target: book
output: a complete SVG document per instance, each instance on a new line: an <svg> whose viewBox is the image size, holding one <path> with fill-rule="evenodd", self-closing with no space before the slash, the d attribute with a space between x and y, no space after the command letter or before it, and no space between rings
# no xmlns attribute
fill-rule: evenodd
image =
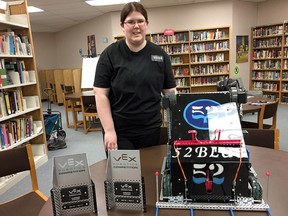
<svg viewBox="0 0 288 216"><path fill-rule="evenodd" d="M19 73L15 71L8 71L7 73L10 80L11 80L11 84L16 85L21 84L20 79Z"/></svg>
<svg viewBox="0 0 288 216"><path fill-rule="evenodd" d="M7 86L8 82L7 81L7 73L6 69L0 69L0 76L1 82L0 87L5 86Z"/></svg>
<svg viewBox="0 0 288 216"><path fill-rule="evenodd" d="M7 116L7 112L6 109L4 96L3 92L0 92L0 118Z"/></svg>
<svg viewBox="0 0 288 216"><path fill-rule="evenodd" d="M9 94L8 92L3 92L5 105L7 113L7 115L11 115L12 111L11 113L10 101Z"/></svg>

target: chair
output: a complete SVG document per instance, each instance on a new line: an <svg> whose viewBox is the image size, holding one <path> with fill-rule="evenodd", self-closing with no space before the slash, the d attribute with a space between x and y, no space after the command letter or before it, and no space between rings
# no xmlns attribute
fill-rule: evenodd
<svg viewBox="0 0 288 216"><path fill-rule="evenodd" d="M30 171L31 182L32 184L32 188L31 192L26 193L12 200L0 204L0 216L17 216L22 215L37 216L40 211L42 207L48 199L43 193L39 191L35 166L30 143L26 145L21 147L3 151L0 151L0 177L2 177L14 174L25 171ZM13 158L13 162L11 162L11 158Z"/></svg>
<svg viewBox="0 0 288 216"><path fill-rule="evenodd" d="M73 86L64 86L62 83L61 85L63 101L63 104L65 109L66 123L68 128L75 128L75 125L77 125L78 121L77 113L80 112L82 112L82 109L80 104L76 104L75 102L70 99L67 99L66 96L68 94L73 94L74 92ZM75 121L73 118L73 124L70 124L69 117L69 112L71 112L75 119ZM72 103L74 103L74 107L72 107Z"/></svg>
<svg viewBox="0 0 288 216"><path fill-rule="evenodd" d="M56 89L56 85L51 83L49 84L52 92L51 95L53 97L48 99L51 100L52 98L52 103L55 104L57 103L57 98Z"/></svg>
<svg viewBox="0 0 288 216"><path fill-rule="evenodd" d="M86 134L90 131L100 131L102 130L97 111L96 107L95 96L93 95L82 95L81 98L82 113L83 117L83 121L84 133ZM94 123L94 128L93 126Z"/></svg>
<svg viewBox="0 0 288 216"><path fill-rule="evenodd" d="M279 150L279 129L261 129L249 128L245 128L244 130L243 128L244 140L246 145L258 146L263 147Z"/></svg>
<svg viewBox="0 0 288 216"><path fill-rule="evenodd" d="M275 102L270 102L266 104L262 104L261 107L260 111L258 115L257 123L255 122L245 121L241 121L242 128L249 128L268 129L275 129L276 127L277 117L277 113L279 101L279 98L277 98ZM272 123L270 124L264 124L264 120L269 119L271 119L272 117Z"/></svg>

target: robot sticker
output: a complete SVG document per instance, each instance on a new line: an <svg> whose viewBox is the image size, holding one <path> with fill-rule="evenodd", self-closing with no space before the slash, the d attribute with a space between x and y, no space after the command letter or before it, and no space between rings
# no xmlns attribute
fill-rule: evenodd
<svg viewBox="0 0 288 216"><path fill-rule="evenodd" d="M196 100L188 104L185 108L183 113L183 117L184 119L188 124L196 129L203 130L208 130L208 116L207 114L211 107L218 106L221 104L213 100L207 99L198 99L200 100Z"/></svg>
<svg viewBox="0 0 288 216"><path fill-rule="evenodd" d="M212 192L213 190L213 184L220 185L224 183L224 177L223 175L224 169L223 165L218 163L214 164L195 164L197 163L193 164L193 172L192 179L193 183L200 185L205 185L205 188L207 192Z"/></svg>

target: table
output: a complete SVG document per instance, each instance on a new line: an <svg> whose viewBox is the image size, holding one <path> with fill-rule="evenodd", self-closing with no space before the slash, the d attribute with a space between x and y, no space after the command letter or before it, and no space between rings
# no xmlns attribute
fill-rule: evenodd
<svg viewBox="0 0 288 216"><path fill-rule="evenodd" d="M288 189L287 185L288 177L288 169L285 167L288 160L288 153L283 151L279 151L271 149L253 146L247 146L251 153L251 159L253 168L256 170L259 179L264 189L264 193L263 198L269 205L273 215L276 216L283 216L287 214L288 210L287 199ZM155 215L156 190L155 181L155 173L156 171L160 172L164 156L166 156L166 144L142 149L140 152L141 156L142 174L145 179L147 209L147 213L138 212L134 212L114 209L107 212L105 200L104 185L106 166L106 160L103 160L90 166L91 177L95 183L97 200L98 216L146 216L150 216ZM222 211L194 210L194 216L231 216L230 211ZM159 216L173 216L177 215L185 216L189 216L190 212L186 210L159 209ZM40 216L53 216L51 200L49 199L43 207L39 215ZM244 211L234 212L236 216L256 216L269 215L265 212L242 212ZM268 170L271 175L269 178L265 175ZM90 215L97 215L95 214L87 214ZM269 195L267 201L267 194ZM267 187L269 180L269 186Z"/></svg>
<svg viewBox="0 0 288 216"><path fill-rule="evenodd" d="M74 109L77 102L81 102L80 101L81 96L90 96L94 95L94 94L93 90L89 91L85 91L74 93L70 93L65 95L65 99L71 101L72 115L74 127L74 128L76 131L78 127L83 127L83 123L82 121L78 121L77 118L76 113Z"/></svg>
<svg viewBox="0 0 288 216"><path fill-rule="evenodd" d="M258 97L250 97L248 98L247 99L247 103L243 104L242 105L242 111L243 115L250 113L256 113L260 112L261 108L261 105L251 105L251 103L255 103L262 100L265 100L269 102L270 102L274 101L268 98Z"/></svg>

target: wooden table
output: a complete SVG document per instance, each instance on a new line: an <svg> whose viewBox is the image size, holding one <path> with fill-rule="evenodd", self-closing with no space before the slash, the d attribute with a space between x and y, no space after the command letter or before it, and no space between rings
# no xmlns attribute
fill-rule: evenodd
<svg viewBox="0 0 288 216"><path fill-rule="evenodd" d="M90 96L94 95L94 94L93 90L89 91L82 91L82 92L66 94L65 97L66 100L70 100L71 101L72 115L74 127L74 128L76 131L78 127L83 127L83 122L77 120L76 112L74 110L75 106L78 101L79 104L82 95L83 96Z"/></svg>
<svg viewBox="0 0 288 216"><path fill-rule="evenodd" d="M252 146L247 146L251 153L251 159L253 168L256 170L259 179L264 189L264 193L263 198L269 205L274 216L282 216L287 215L288 210L287 199L288 189L287 185L288 177L288 169L286 169L286 164L288 160L288 153L286 152L265 148ZM164 156L166 156L166 145L157 146L141 149L141 156L142 174L145 179L147 209L147 213L118 210L113 209L107 212L105 202L104 181L106 178L106 160L103 160L95 164L90 167L91 176L95 184L97 201L98 216L150 216L155 215L156 190L155 181L155 173L156 171L160 172ZM159 209L159 216L190 216L189 210L173 209ZM229 211L194 210L194 216L231 216ZM51 200L49 199L40 212L39 216L53 216ZM268 212L260 212L234 211L236 216L268 216ZM268 170L271 175L269 178L265 175ZM267 194L269 191L269 196L267 201ZM95 214L87 214L90 215L97 215ZM269 186L267 185L269 180Z"/></svg>
<svg viewBox="0 0 288 216"><path fill-rule="evenodd" d="M247 103L243 104L242 105L242 111L243 115L250 113L256 113L260 112L261 108L261 105L253 105L251 104L256 103L260 101L264 101L264 100L268 102L272 102L273 100L267 98L259 97L251 97L247 99Z"/></svg>

